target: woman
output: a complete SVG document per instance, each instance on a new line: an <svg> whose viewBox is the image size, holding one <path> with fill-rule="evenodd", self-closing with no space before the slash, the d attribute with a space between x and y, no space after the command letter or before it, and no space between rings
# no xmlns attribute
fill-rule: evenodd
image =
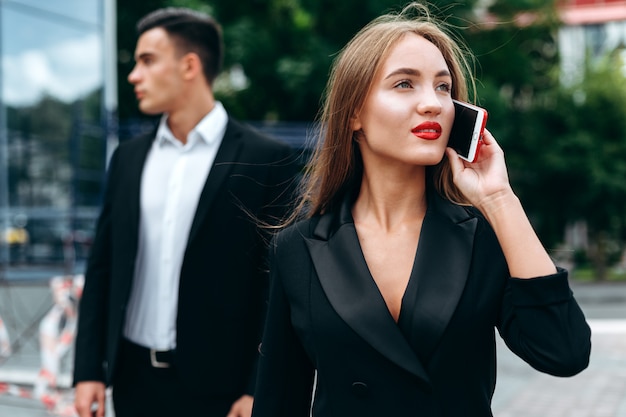
<svg viewBox="0 0 626 417"><path fill-rule="evenodd" d="M306 216L277 235L271 261L272 284L253 413L254 417L306 417L312 412L313 417L386 416L491 416L490 404L495 385L495 327L511 349L537 370L560 376L572 376L588 366L591 333L568 285L566 270L556 268L538 239L509 184L502 150L488 131L475 163L466 163L446 146L455 114L452 99L467 100L467 63L462 48L429 17L426 7L414 3L398 15L387 15L373 21L351 40L334 63L321 120L321 145L311 159L300 211ZM415 9L422 14L417 18L407 17Z"/></svg>

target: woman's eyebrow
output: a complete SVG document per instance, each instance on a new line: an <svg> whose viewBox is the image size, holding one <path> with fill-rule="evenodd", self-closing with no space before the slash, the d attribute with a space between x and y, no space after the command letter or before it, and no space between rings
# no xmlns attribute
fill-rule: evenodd
<svg viewBox="0 0 626 417"><path fill-rule="evenodd" d="M421 74L422 73L418 70L413 68L400 68L393 71L384 78L387 79L396 75L401 75L420 76ZM439 71L436 75L437 77L444 76L450 76L450 72L447 69Z"/></svg>

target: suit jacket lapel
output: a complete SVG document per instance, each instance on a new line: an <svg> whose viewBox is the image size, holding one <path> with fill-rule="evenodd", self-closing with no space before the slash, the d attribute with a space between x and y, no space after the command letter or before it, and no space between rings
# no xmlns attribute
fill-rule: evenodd
<svg viewBox="0 0 626 417"><path fill-rule="evenodd" d="M425 218L411 279L418 279L416 308L411 312L415 334L418 339L418 352L414 351L393 319L368 269L362 253L350 211L351 202L346 199L338 213L329 213L322 216L314 232L314 238L306 240L319 280L332 306L343 320L359 335L388 359L415 375L425 383L429 385L429 378L423 364L418 357L425 358L424 353L431 353L444 331L455 309L463 290L469 269L476 219L472 217L462 208L443 201L433 193L429 197L429 208ZM451 253L456 254L454 260L450 260Z"/></svg>
<svg viewBox="0 0 626 417"><path fill-rule="evenodd" d="M412 325L412 335L415 339L420 358L426 359L430 358L450 320L464 290L470 267L473 241L477 223L477 219L469 214L464 208L445 201L433 192L429 197L429 208L423 225L411 279L417 281L416 299L411 304L415 309L406 312Z"/></svg>
<svg viewBox="0 0 626 417"><path fill-rule="evenodd" d="M334 231L335 216L331 214L324 215L316 227L314 239L307 239L307 244L319 279L325 293L334 309L351 328L372 346L397 365L418 377L423 382L429 385L429 378L424 368L400 331L389 311L375 283L371 277L362 253L350 211L350 203L345 201L341 209L338 228Z"/></svg>
<svg viewBox="0 0 626 417"><path fill-rule="evenodd" d="M125 175L127 179L120 179L128 184L128 208L131 221L132 229L128 231L133 247L132 253L136 252L137 247L139 223L140 219L140 202L142 174L146 159L153 142L157 130L140 139L137 145L137 150L131 154L129 161L125 161Z"/></svg>
<svg viewBox="0 0 626 417"><path fill-rule="evenodd" d="M191 242L197 233L213 202L218 191L223 185L237 160L237 156L241 147L241 137L242 133L231 120L229 120L223 139L202 191L198 204L189 235L188 242Z"/></svg>

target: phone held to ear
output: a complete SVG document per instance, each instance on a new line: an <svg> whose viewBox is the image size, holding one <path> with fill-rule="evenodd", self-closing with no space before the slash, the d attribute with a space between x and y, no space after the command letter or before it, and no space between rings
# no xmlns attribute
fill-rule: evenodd
<svg viewBox="0 0 626 417"><path fill-rule="evenodd" d="M455 117L449 139L448 146L455 149L460 158L470 162L474 162L478 153L480 146L482 143L482 138L488 116L487 111L480 107L453 99L455 110Z"/></svg>

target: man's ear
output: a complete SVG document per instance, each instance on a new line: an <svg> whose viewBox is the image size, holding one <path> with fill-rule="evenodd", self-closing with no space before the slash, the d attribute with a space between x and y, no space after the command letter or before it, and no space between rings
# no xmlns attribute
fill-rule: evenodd
<svg viewBox="0 0 626 417"><path fill-rule="evenodd" d="M181 65L183 77L186 80L190 80L201 75L202 73L202 65L199 57L195 52L190 52L181 57Z"/></svg>

